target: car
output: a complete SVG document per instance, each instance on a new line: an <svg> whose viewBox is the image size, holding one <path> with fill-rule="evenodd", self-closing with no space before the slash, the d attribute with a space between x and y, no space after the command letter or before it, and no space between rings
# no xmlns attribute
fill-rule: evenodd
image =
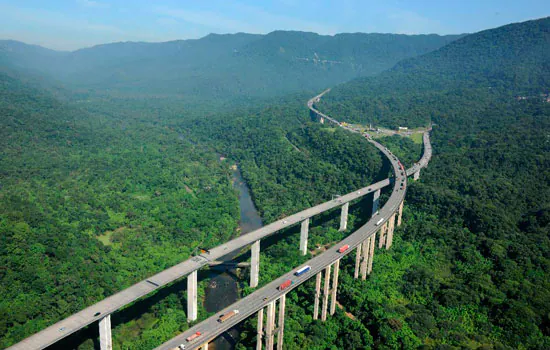
<svg viewBox="0 0 550 350"><path fill-rule="evenodd" d="M61 327L60 329L59 327L59 331L63 331L67 328L65 327Z"/></svg>
<svg viewBox="0 0 550 350"><path fill-rule="evenodd" d="M94 317L96 317L102 314L100 313L102 312L96 312L94 315Z"/></svg>

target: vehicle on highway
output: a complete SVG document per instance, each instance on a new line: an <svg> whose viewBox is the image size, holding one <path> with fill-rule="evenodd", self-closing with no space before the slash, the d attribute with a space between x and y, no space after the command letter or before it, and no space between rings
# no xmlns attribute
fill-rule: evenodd
<svg viewBox="0 0 550 350"><path fill-rule="evenodd" d="M187 343L188 342L192 341L197 338L201 336L202 334L201 332L197 331L197 332L190 336L186 338Z"/></svg>
<svg viewBox="0 0 550 350"><path fill-rule="evenodd" d="M384 218L381 218L376 224L376 226L378 226L383 222Z"/></svg>
<svg viewBox="0 0 550 350"><path fill-rule="evenodd" d="M100 313L102 312L96 312L94 315L94 317L96 317L102 314Z"/></svg>
<svg viewBox="0 0 550 350"><path fill-rule="evenodd" d="M233 310L229 312L220 316L218 319L218 322L222 323L233 317L239 313L239 310Z"/></svg>
<svg viewBox="0 0 550 350"><path fill-rule="evenodd" d="M289 279L284 282L278 287L279 291L281 291L287 288L293 284L294 282Z"/></svg>
<svg viewBox="0 0 550 350"><path fill-rule="evenodd" d="M341 253L342 253L349 249L349 245L347 244L343 246L338 249L338 252Z"/></svg>
<svg viewBox="0 0 550 350"><path fill-rule="evenodd" d="M306 273L311 270L311 267L308 265L305 266L296 271L295 274L296 276L300 276L304 274L305 273Z"/></svg>

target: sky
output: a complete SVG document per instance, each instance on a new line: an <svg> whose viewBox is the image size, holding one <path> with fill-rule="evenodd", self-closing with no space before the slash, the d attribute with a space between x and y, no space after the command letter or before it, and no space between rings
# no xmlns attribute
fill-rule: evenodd
<svg viewBox="0 0 550 350"><path fill-rule="evenodd" d="M470 33L511 23L550 16L549 0L341 0L277 0L271 1L249 0L195 0L0 0L0 39L11 39L59 50L73 50L105 43L125 41L142 41L153 42L199 38L211 33L232 33L241 32L265 34L275 30L297 30L329 35L346 32L417 34L447 34Z"/></svg>

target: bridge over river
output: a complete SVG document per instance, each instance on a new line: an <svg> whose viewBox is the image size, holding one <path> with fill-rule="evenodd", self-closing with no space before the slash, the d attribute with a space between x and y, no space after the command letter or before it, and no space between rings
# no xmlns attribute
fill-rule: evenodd
<svg viewBox="0 0 550 350"><path fill-rule="evenodd" d="M347 226L349 203L366 195L373 193L373 216L368 222L333 247L306 262L312 269L298 278L294 274L298 266L215 315L201 322L156 349L172 349L184 344L186 349L207 348L209 342L248 317L258 314L258 349L261 349L263 340L267 349L273 349L274 345L282 350L284 329L284 314L286 294L311 278L316 277L316 288L314 308L314 320L320 317L322 321L335 312L338 283L338 273L341 258L355 250L355 277L364 279L372 271L377 231L379 234L378 247L389 249L392 244L394 228L400 225L404 199L407 187L407 177L413 175L417 180L421 168L427 166L432 153L429 135L427 131L423 136L424 150L422 158L412 167L405 170L395 155L365 134L368 141L380 150L390 161L394 176L332 200L307 209L245 234L167 269L72 315L10 347L14 350L43 349L94 322L99 323L101 349L112 349L110 315L125 306L183 277L187 277L187 314L189 321L197 320L197 271L223 259L224 255L250 247L251 252L250 273L250 286L256 288L258 284L260 257L260 241L290 226L301 224L300 244L296 252L305 255L307 251L309 224L311 217L335 208L341 207L340 230L345 230ZM359 132L316 110L314 105L328 90L308 101L309 110L322 121L328 121L351 132ZM382 208L378 208L381 188L393 185L391 195ZM222 323L218 322L219 316L232 310L239 310L238 314ZM281 292L277 287L289 278L294 282ZM185 340L198 332L202 334L191 341ZM278 322L275 328L275 315L278 308ZM339 247L349 246L344 252L339 252ZM320 287L324 276L323 293ZM266 307L267 311L264 325L264 311ZM329 296L331 301L329 310Z"/></svg>

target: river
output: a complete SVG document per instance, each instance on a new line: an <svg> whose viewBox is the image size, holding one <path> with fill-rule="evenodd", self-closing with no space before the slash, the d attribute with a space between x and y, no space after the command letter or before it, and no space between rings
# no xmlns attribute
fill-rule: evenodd
<svg viewBox="0 0 550 350"><path fill-rule="evenodd" d="M211 279L206 291L204 305L205 309L209 312L216 312L226 307L236 301L239 297L238 281L234 270L224 272L211 270ZM240 218L239 224L240 234L244 234L262 227L262 221L258 213L252 200L248 186L243 180L239 170L235 169L233 173L233 187L239 192ZM231 350L235 348L235 340L239 340L239 328L235 327L219 337L208 346L217 350ZM239 254L239 251L226 255L222 260L229 261Z"/></svg>

